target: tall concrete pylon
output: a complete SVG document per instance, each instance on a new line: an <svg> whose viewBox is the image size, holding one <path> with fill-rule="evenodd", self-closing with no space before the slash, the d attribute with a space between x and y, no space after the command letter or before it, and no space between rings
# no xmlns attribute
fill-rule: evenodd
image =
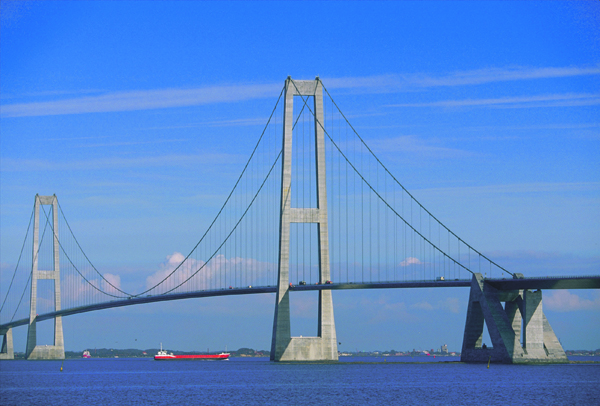
<svg viewBox="0 0 600 406"><path fill-rule="evenodd" d="M65 359L63 330L62 325L62 316L57 316L54 320L54 345L48 346L37 346L37 339L36 321L37 313L37 294L38 280L48 279L54 281L54 295L55 311L61 310L60 277L58 228L58 204L56 195L50 196L42 196L36 195L35 199L34 218L33 254L33 260L31 282L30 314L26 350L26 357L30 360L53 359ZM40 205L51 205L53 218L52 220L53 242L53 270L38 270L39 250L39 229Z"/></svg>
<svg viewBox="0 0 600 406"><path fill-rule="evenodd" d="M461 357L461 361L466 362L529 363L559 363L568 362L567 356L543 312L542 305L542 291L522 290L503 291L486 284L484 279L480 273L474 273L472 280ZM482 340L484 324L487 326L491 341L492 347L483 347ZM515 274L515 278L522 278L522 274ZM501 302L505 302L504 309Z"/></svg>
<svg viewBox="0 0 600 406"><path fill-rule="evenodd" d="M14 359L14 353L12 333L12 328L4 328L0 329L0 336L2 336L2 342L0 350L0 360Z"/></svg>
<svg viewBox="0 0 600 406"><path fill-rule="evenodd" d="M289 289L289 275L290 223L317 223L319 277L320 283L324 283L330 279L327 203L326 186L324 124L323 101L323 87L318 77L311 81L294 81L288 76L285 86L284 124L280 224L279 265L278 282L270 359L274 361L315 361L338 360L337 342L333 311L332 294L330 290L319 290L318 321L318 337L291 337ZM317 208L291 208L292 146L293 124L294 123L293 108L294 96L313 97L314 104L311 108L314 114L316 154L316 184Z"/></svg>

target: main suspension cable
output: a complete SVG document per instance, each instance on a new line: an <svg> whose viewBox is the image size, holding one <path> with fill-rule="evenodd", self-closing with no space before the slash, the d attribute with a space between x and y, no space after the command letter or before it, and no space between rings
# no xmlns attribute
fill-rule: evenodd
<svg viewBox="0 0 600 406"><path fill-rule="evenodd" d="M345 116L333 99L331 95L323 84L323 88L341 115L349 126L369 152L400 187L430 216L453 235L459 242L461 242L494 265L503 271L513 276L515 275L508 271L468 244L446 226L431 213L402 185L388 169L379 159L369 147L363 139L354 128ZM328 137L333 141L328 133Z"/></svg>
<svg viewBox="0 0 600 406"><path fill-rule="evenodd" d="M180 269L183 264L189 259L192 254L208 234L228 203L241 180L258 148L259 145L269 125L283 94L285 86L281 91L277 101L273 110L261 135L251 155L226 200L212 222L198 242L190 252L180 264L162 280L146 290L134 296L134 297L138 297L147 293L159 286L172 276L176 271ZM174 290L172 289L168 291Z"/></svg>
<svg viewBox="0 0 600 406"><path fill-rule="evenodd" d="M354 170L363 181L378 197L382 202L400 218L418 235L425 241L432 246L436 248L439 252L450 260L454 262L461 267L471 273L474 273L459 262L449 256L440 249L416 229L401 216L397 212L375 189L365 178L357 169L341 150L339 146L335 142L331 136L320 122L314 113L308 105L307 107L315 117L315 121L319 123L324 132L336 148L346 161ZM291 81L299 94L300 92L293 80ZM300 96L305 104L308 103L300 93Z"/></svg>
<svg viewBox="0 0 600 406"><path fill-rule="evenodd" d="M73 232L68 222L60 204L56 198L57 204L64 220L77 246L83 254L85 258L91 266L94 271L107 283L116 290L122 293L127 296L131 296L131 294L124 291L114 285L108 280L100 273L89 259L86 254L83 250ZM66 252L63 248L59 238L58 240L60 245L63 252L76 271L81 275L83 279L87 282L91 284L81 273L76 266L75 266ZM97 288L92 284L92 286L103 293L113 297L119 297L103 291Z"/></svg>
<svg viewBox="0 0 600 406"><path fill-rule="evenodd" d="M14 271L5 297L1 307L0 308L0 313L2 310L7 300L12 286L19 266L22 256L29 232L34 214L35 210L35 206L34 205L30 218L26 233L20 253L16 266Z"/></svg>
<svg viewBox="0 0 600 406"><path fill-rule="evenodd" d="M106 295L116 298L121 298L121 296L115 295L104 291L96 286L82 274L78 268L73 262L68 254L64 248L55 230L53 224L50 229L52 229L54 238L58 241L59 246L69 262L77 272L84 280L86 282L98 291ZM127 293L115 287L109 281L109 284L122 293L126 295L131 296ZM48 215L44 209L43 205L40 205L48 221L49 221ZM64 219L64 212L63 217Z"/></svg>

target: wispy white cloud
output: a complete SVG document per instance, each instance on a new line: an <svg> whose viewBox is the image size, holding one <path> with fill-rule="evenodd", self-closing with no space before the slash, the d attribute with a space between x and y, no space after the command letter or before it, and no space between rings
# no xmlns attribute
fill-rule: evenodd
<svg viewBox="0 0 600 406"><path fill-rule="evenodd" d="M158 130L158 131L174 129L189 129L196 128L219 127L232 127L255 126L259 126L264 127L268 121L268 117L261 117L259 118L251 118L227 120L217 120L201 122L194 122L185 124L177 125L154 126L150 127L142 127L136 129L139 131Z"/></svg>
<svg viewBox="0 0 600 406"><path fill-rule="evenodd" d="M113 92L92 96L64 98L57 100L7 104L0 105L0 116L5 118L127 111L193 106L216 103L235 102L270 97L277 94L282 87L281 83L221 85L187 89L157 89ZM420 73L383 75L363 77L323 78L323 82L328 89L347 89L354 92L362 93L401 92L432 88L472 85L499 82L596 75L600 74L600 66L587 67L493 68L454 72L446 75L434 76ZM553 103L590 104L597 104L597 96L589 98L578 98L554 100ZM73 94L73 92L57 90L37 93L45 96ZM486 103L494 105L507 105L500 99L488 99ZM462 103L477 103L482 106L486 101L462 101ZM442 103L461 103L461 101L447 101ZM542 102L548 103L549 99Z"/></svg>
<svg viewBox="0 0 600 406"><path fill-rule="evenodd" d="M441 107L448 108L471 107L482 107L487 106L499 108L520 108L543 107L561 107L572 106L595 105L600 104L600 94L576 94L571 93L567 94L541 95L479 99L449 100L421 103L409 103L389 105L387 107Z"/></svg>
<svg viewBox="0 0 600 406"><path fill-rule="evenodd" d="M466 126L459 128L462 130L482 132L490 130L515 130L519 131L522 130L526 131L533 130L584 130L600 128L600 123L595 123L556 123L548 124L526 125L511 125L501 126L497 125L491 126ZM520 138L522 135L516 135L508 136L504 135L502 136L488 136L483 138L488 139L513 139Z"/></svg>
<svg viewBox="0 0 600 406"><path fill-rule="evenodd" d="M513 272L523 272L527 277L556 275L588 275L596 273L600 265L600 257L594 254L582 254L566 253L559 251L549 251L517 249L513 250L492 250L484 252L484 254L507 269ZM494 268L492 276L499 276Z"/></svg>
<svg viewBox="0 0 600 406"><path fill-rule="evenodd" d="M461 306L458 298L453 297L449 297L445 299L440 301L439 301L434 305L426 301L414 303L410 305L410 309L425 310L429 311L434 310L447 310L453 313L459 314Z"/></svg>
<svg viewBox="0 0 600 406"><path fill-rule="evenodd" d="M550 252L530 250L517 250L515 251L491 251L487 253L492 257L505 259L526 261L533 260L557 260L562 256L556 252Z"/></svg>
<svg viewBox="0 0 600 406"><path fill-rule="evenodd" d="M567 312L585 310L592 310L596 311L600 310L600 295L597 295L593 300L585 299L567 290L558 290L546 294L543 299L543 305L547 308L559 312Z"/></svg>
<svg viewBox="0 0 600 406"><path fill-rule="evenodd" d="M367 320L370 324L384 323L390 320L402 321L406 322L415 321L416 317L408 311L407 305L403 302L390 302L385 296L381 296L378 300L374 300L367 298L362 298L357 310L365 315L360 318Z"/></svg>
<svg viewBox="0 0 600 406"><path fill-rule="evenodd" d="M419 73L415 74L404 74L384 75L368 77L356 77L323 79L325 86L329 88L368 89L372 91L385 92L406 91L427 88L475 85L498 82L515 81L596 75L600 75L600 65L590 67L547 67L537 68L525 67L503 68L491 68L454 72L446 75L434 76Z"/></svg>
<svg viewBox="0 0 600 406"><path fill-rule="evenodd" d="M88 277L88 281L83 280L81 277L74 275L66 275L64 283L72 288L62 291L62 297L63 305L68 304L72 306L81 305L82 301L90 298L94 298L99 301L103 301L111 298L110 296L106 296L103 292L120 297L124 294L116 289L121 289L121 276L109 273L104 273L102 278L99 277L93 278Z"/></svg>
<svg viewBox="0 0 600 406"><path fill-rule="evenodd" d="M92 139L93 140L103 139L112 138L109 136L80 136L78 137L67 137L49 138L45 138L46 141L53 141L51 142L58 141L69 141L74 142L72 141L88 140Z"/></svg>
<svg viewBox="0 0 600 406"><path fill-rule="evenodd" d="M452 148L444 147L434 140L433 141L425 140L413 135L405 135L392 138L380 139L376 139L369 141L370 146L373 150L386 153L405 154L411 156L434 158L462 158L472 156L473 152Z"/></svg>
<svg viewBox="0 0 600 406"><path fill-rule="evenodd" d="M401 261L400 266L404 267L412 265L418 265L423 263L417 258L413 257L408 257Z"/></svg>
<svg viewBox="0 0 600 406"><path fill-rule="evenodd" d="M460 302L458 298L453 297L449 297L442 301L441 303L443 308L445 308L452 312L457 314L460 313Z"/></svg>
<svg viewBox="0 0 600 406"><path fill-rule="evenodd" d="M212 121L210 122L204 123L204 125L218 127L240 126L244 126L257 125L264 126L268 121L268 117L263 117L259 118L252 118L229 120Z"/></svg>
<svg viewBox="0 0 600 406"><path fill-rule="evenodd" d="M216 86L188 89L162 89L107 93L101 95L40 102L9 104L3 105L0 111L1 117L17 117L40 116L92 113L143 110L191 106L227 102L233 102L274 96L281 88L281 84L261 84L259 85L238 85Z"/></svg>
<svg viewBox="0 0 600 406"><path fill-rule="evenodd" d="M114 157L90 160L64 161L53 161L42 159L26 159L6 158L2 160L2 172L38 171L90 170L107 169L138 168L143 167L182 166L187 167L202 164L220 164L233 162L237 159L234 155L228 154L210 154L189 155L167 155L147 157L136 157L132 158Z"/></svg>
<svg viewBox="0 0 600 406"><path fill-rule="evenodd" d="M204 261L193 259L195 258L190 258L184 263L185 259L186 259L184 255L178 252L174 252L173 254L168 256L165 262L160 265L160 269L146 278L146 284L147 288L150 288L160 283L165 279L170 278L171 284L173 286L183 283L192 277L193 273L199 268L205 265ZM206 280L204 278L201 289L206 289ZM173 271L179 267L178 271L174 272ZM174 275L170 276L172 272Z"/></svg>
<svg viewBox="0 0 600 406"><path fill-rule="evenodd" d="M227 258L219 253L208 262L197 260L191 257L187 258L179 252L175 252L171 255L167 256L167 260L161 264L159 270L147 277L146 282L147 289L159 284L164 280L168 279L167 285L158 287L158 294L166 289L170 289L185 283L184 290L197 290L214 289L218 286L229 276L229 283L235 285L237 281L232 281L233 269L237 269L239 273L244 273L244 281L254 284L264 282L269 273L273 274L275 265L250 258L243 258L239 257ZM250 274L253 280L249 279Z"/></svg>
<svg viewBox="0 0 600 406"><path fill-rule="evenodd" d="M420 189L418 193L423 194L432 193L437 194L441 192L446 195L451 194L463 196L481 194L489 195L496 194L507 195L529 193L552 193L581 192L600 191L600 182L546 183L540 182L538 183L506 184L502 185L492 185L465 187L439 188Z"/></svg>
<svg viewBox="0 0 600 406"><path fill-rule="evenodd" d="M458 72L446 76L435 78L422 76L417 82L426 87L470 85L495 82L553 78L593 75L600 75L600 65L593 67L553 67L531 68L524 67L506 68L491 68Z"/></svg>
<svg viewBox="0 0 600 406"><path fill-rule="evenodd" d="M0 96L1 100L9 99L22 98L41 98L72 96L70 97L76 96L91 95L95 94L106 93L106 90L96 89L80 89L78 90L56 90L33 92L16 94L6 93L2 93Z"/></svg>
<svg viewBox="0 0 600 406"><path fill-rule="evenodd" d="M418 309L423 310L433 310L434 308L435 307L428 302L418 302L410 305L410 308Z"/></svg>
<svg viewBox="0 0 600 406"><path fill-rule="evenodd" d="M180 143L188 140L186 139L157 139L159 140L143 141L117 141L98 143L90 144L86 144L79 147L82 148L93 148L104 147L127 146L136 145L153 144L176 143Z"/></svg>

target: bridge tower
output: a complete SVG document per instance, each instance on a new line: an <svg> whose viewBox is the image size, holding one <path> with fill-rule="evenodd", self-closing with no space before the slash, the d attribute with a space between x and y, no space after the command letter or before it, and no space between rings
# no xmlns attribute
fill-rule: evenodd
<svg viewBox="0 0 600 406"><path fill-rule="evenodd" d="M14 352L12 334L12 328L8 327L9 328L0 328L0 336L2 336L2 343L0 349L0 360L7 359L14 359Z"/></svg>
<svg viewBox="0 0 600 406"><path fill-rule="evenodd" d="M330 279L329 246L325 163L324 115L323 108L323 87L318 77L311 81L294 81L288 76L285 86L283 149L280 224L279 269L271 351L270 359L276 361L313 361L338 360L337 343L333 311L332 295L331 290L319 290L318 309L318 337L291 337L289 289L290 235L290 223L317 223L319 280L322 284ZM316 154L316 189L317 208L291 208L292 150L292 140L294 119L293 112L294 96L313 97L312 111L314 115Z"/></svg>
<svg viewBox="0 0 600 406"><path fill-rule="evenodd" d="M480 273L474 273L472 280L461 357L461 361L466 362L531 363L557 363L568 362L566 354L543 312L542 305L542 290L533 291L528 289L516 290L499 290L486 283ZM493 348L486 348L482 346L482 338L484 322L487 326ZM523 274L515 274L515 279L523 279ZM504 309L501 302L505 302Z"/></svg>
<svg viewBox="0 0 600 406"><path fill-rule="evenodd" d="M59 255L58 224L58 204L56 195L48 196L42 196L36 195L35 199L34 216L33 257L33 261L31 279L31 288L30 311L26 351L26 357L30 360L53 359L65 359L63 330L62 325L62 316L57 316L54 320L54 345L50 346L37 346L37 339L36 321L37 315L37 300L38 280L42 280L46 279L54 281L54 297L55 311L61 310L60 278ZM39 227L40 205L51 205L53 218L52 220L53 240L53 270L38 270L39 251Z"/></svg>

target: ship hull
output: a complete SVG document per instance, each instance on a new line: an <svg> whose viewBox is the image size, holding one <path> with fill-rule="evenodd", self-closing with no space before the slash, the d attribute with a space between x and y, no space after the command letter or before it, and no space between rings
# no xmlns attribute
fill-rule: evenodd
<svg viewBox="0 0 600 406"><path fill-rule="evenodd" d="M168 361L173 360L224 360L229 358L229 354L219 354L215 355L161 355L157 355L153 358L156 360Z"/></svg>

